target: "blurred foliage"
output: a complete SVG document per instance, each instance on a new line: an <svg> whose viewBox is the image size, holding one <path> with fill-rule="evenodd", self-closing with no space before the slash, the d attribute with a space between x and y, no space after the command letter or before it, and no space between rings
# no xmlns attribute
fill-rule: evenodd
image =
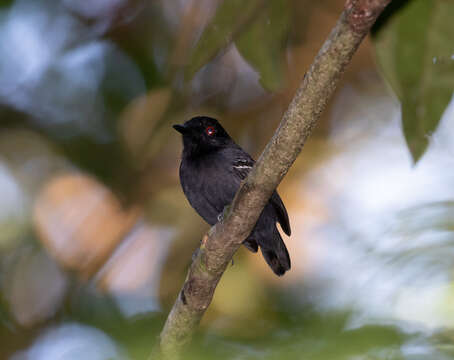
<svg viewBox="0 0 454 360"><path fill-rule="evenodd" d="M230 1L222 1L216 12L212 20L206 27L192 52L189 64L187 68L187 78L192 78L198 70L217 55L220 51L224 51L237 39L233 38L242 34L243 27L249 27L256 19L257 15L262 11L266 1L260 0L249 1L245 4L243 1L235 0Z"/></svg>
<svg viewBox="0 0 454 360"><path fill-rule="evenodd" d="M190 78L204 65L232 45L235 44L243 57L260 73L260 82L267 90L276 91L282 86L284 66L283 65L284 55L281 50L285 48L285 42L289 29L289 19L290 13L288 0L258 0L245 3L241 1L231 0L222 2L213 19L205 29L193 52L188 69L188 77Z"/></svg>
<svg viewBox="0 0 454 360"><path fill-rule="evenodd" d="M378 21L373 37L376 48L377 59L385 77L401 102L403 128L407 143L414 160L417 161L425 152L432 134L435 130L452 97L454 90L454 45L452 40L454 36L454 5L453 1L437 0L421 0L403 1L392 1L389 8L385 10L381 20L386 22Z"/></svg>
<svg viewBox="0 0 454 360"><path fill-rule="evenodd" d="M259 16L257 16L254 22L248 31L243 32L236 42L239 51L244 57L260 74L260 82L263 87L271 91L279 90L283 86L284 72L284 55L281 50L285 48L285 41L288 35L290 14L289 3L287 0L271 0L264 4L265 8Z"/></svg>

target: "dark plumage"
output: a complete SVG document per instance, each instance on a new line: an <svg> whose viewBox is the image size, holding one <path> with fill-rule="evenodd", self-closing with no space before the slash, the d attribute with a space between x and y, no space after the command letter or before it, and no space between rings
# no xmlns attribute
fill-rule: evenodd
<svg viewBox="0 0 454 360"><path fill-rule="evenodd" d="M207 117L194 117L183 125L174 125L175 129L183 135L183 143L184 147L180 169L180 179L183 190L190 204L208 224L213 225L218 221L218 217L223 211L225 206L230 204L241 182L247 175L254 164L254 160L239 146L235 143L219 123L215 119ZM276 222L280 223L281 227L288 236L291 232L287 211L277 192L275 191L263 211L251 234L243 243L251 252L257 252L259 247L266 261L276 275L282 276L291 267L289 255L285 245L276 227Z"/></svg>

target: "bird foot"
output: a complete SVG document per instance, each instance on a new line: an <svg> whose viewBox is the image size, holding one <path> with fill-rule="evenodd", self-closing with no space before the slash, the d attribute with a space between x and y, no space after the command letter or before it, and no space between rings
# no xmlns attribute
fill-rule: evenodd
<svg viewBox="0 0 454 360"><path fill-rule="evenodd" d="M223 213L218 214L217 218L218 222L223 222L224 219L227 215L229 211L230 207L230 205L226 205L228 206L225 206L222 212Z"/></svg>
<svg viewBox="0 0 454 360"><path fill-rule="evenodd" d="M196 261L195 260L197 257L199 253L200 249L200 248L196 248L192 255L192 261Z"/></svg>

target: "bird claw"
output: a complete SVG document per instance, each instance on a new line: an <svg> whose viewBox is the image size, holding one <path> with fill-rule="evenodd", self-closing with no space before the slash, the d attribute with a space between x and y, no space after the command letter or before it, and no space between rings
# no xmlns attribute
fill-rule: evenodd
<svg viewBox="0 0 454 360"><path fill-rule="evenodd" d="M192 255L192 261L196 261L195 260L197 257L199 253L200 249L200 248L196 248Z"/></svg>
<svg viewBox="0 0 454 360"><path fill-rule="evenodd" d="M230 208L230 205L226 205L223 210L221 214L220 212L217 217L218 222L223 222L223 220L226 216Z"/></svg>

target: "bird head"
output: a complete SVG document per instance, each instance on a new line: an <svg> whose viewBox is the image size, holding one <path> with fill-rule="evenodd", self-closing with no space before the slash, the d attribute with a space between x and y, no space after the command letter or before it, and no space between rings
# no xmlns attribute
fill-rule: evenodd
<svg viewBox="0 0 454 360"><path fill-rule="evenodd" d="M228 134L216 119L203 116L198 116L187 121L182 125L174 125L173 128L182 134L183 138L184 151L186 154L193 155L207 153L214 151L227 145L233 142Z"/></svg>

